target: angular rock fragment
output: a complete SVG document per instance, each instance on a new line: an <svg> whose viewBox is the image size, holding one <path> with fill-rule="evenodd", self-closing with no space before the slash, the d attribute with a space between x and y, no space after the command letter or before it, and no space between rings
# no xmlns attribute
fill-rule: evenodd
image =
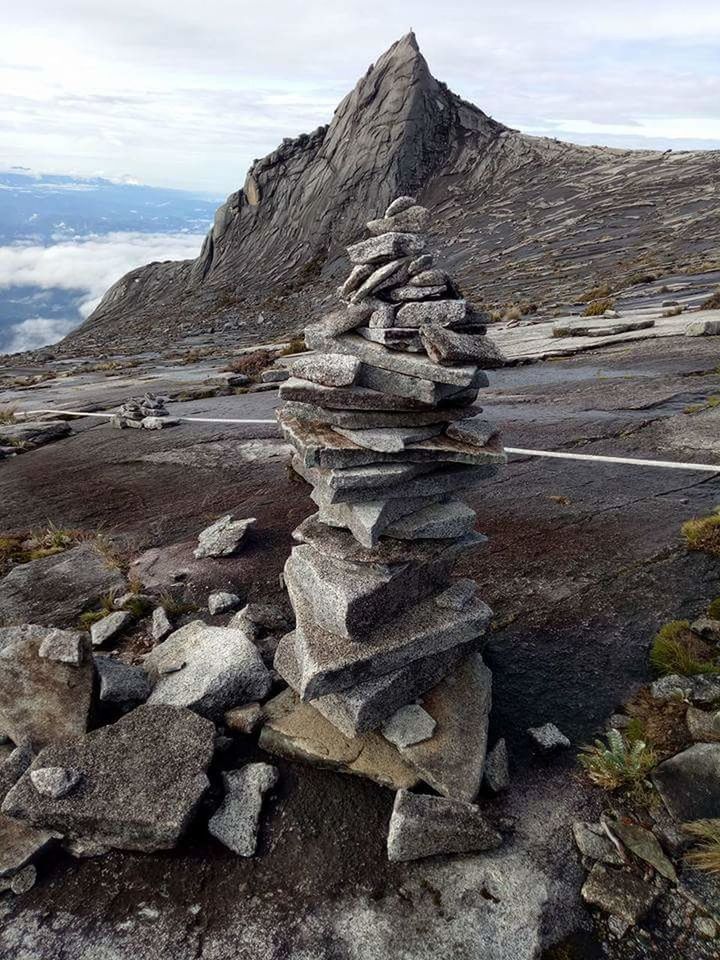
<svg viewBox="0 0 720 960"><path fill-rule="evenodd" d="M449 423L446 432L449 437L479 446L488 446L499 441L499 432L497 426L479 415L473 417L455 420Z"/></svg>
<svg viewBox="0 0 720 960"><path fill-rule="evenodd" d="M233 593L225 592L218 592L210 595L208 599L208 610L211 615L215 615L229 612L236 609L241 603L240 597Z"/></svg>
<svg viewBox="0 0 720 960"><path fill-rule="evenodd" d="M501 738L487 754L483 772L484 783L492 793L499 793L507 789L510 784L508 754L505 738Z"/></svg>
<svg viewBox="0 0 720 960"><path fill-rule="evenodd" d="M413 787L418 783L418 776L401 757L396 748L377 733L368 733L352 738L346 737L310 704L301 702L292 690L286 690L265 705L265 722L261 730L259 746L268 752L343 772L367 777L394 790Z"/></svg>
<svg viewBox="0 0 720 960"><path fill-rule="evenodd" d="M127 627L133 618L131 612L122 610L111 613L91 625L91 640L93 647L99 647L115 637Z"/></svg>
<svg viewBox="0 0 720 960"><path fill-rule="evenodd" d="M548 754L571 746L569 739L561 732L555 724L551 723L546 723L540 727L534 728L528 728L527 732L536 747L541 753Z"/></svg>
<svg viewBox="0 0 720 960"><path fill-rule="evenodd" d="M382 733L386 739L400 749L415 745L427 740L432 737L436 727L436 721L419 704L407 704L399 709L383 724Z"/></svg>
<svg viewBox="0 0 720 960"><path fill-rule="evenodd" d="M85 634L80 641L80 663L72 663L40 656L40 650L49 637L56 643L58 630L31 624L19 627L0 628L0 729L18 745L28 743L38 749L52 742L65 740L84 733L87 727L92 700L94 672L89 637Z"/></svg>
<svg viewBox="0 0 720 960"><path fill-rule="evenodd" d="M221 720L225 711L231 707L264 698L270 690L271 678L257 649L244 630L225 627L209 627L201 621L193 621L175 632L145 658L144 667L155 683L148 705L168 704L177 707L186 707L213 720Z"/></svg>
<svg viewBox="0 0 720 960"><path fill-rule="evenodd" d="M200 533L198 540L198 546L194 551L195 558L225 556L236 552L242 543L248 532L256 523L256 518L250 518L239 520L233 520L233 516L229 514L220 518Z"/></svg>
<svg viewBox="0 0 720 960"><path fill-rule="evenodd" d="M609 824L611 831L634 855L648 863L661 875L672 882L677 884L678 878L674 867L665 855L659 842L651 831L638 824L625 819L620 819Z"/></svg>
<svg viewBox="0 0 720 960"><path fill-rule="evenodd" d="M164 640L173 629L172 624L168 617L167 613L164 607L160 606L153 611L151 627L151 633L154 640L158 642Z"/></svg>
<svg viewBox="0 0 720 960"><path fill-rule="evenodd" d="M401 306L398 310L396 316L397 326L418 328L430 324L438 324L444 326L454 323L462 322L467 315L467 305L465 300L439 300L422 303L411 303Z"/></svg>
<svg viewBox="0 0 720 960"><path fill-rule="evenodd" d="M394 232L389 232L349 246L347 250L351 263L356 264L378 263L400 257L415 257L424 251L424 241L414 235Z"/></svg>
<svg viewBox="0 0 720 960"><path fill-rule="evenodd" d="M225 795L219 810L210 818L208 826L209 832L233 852L244 857L253 857L256 851L259 822L264 795L275 786L278 780L278 769L266 763L250 763L240 769L223 774Z"/></svg>
<svg viewBox="0 0 720 960"><path fill-rule="evenodd" d="M577 820L573 825L573 834L577 848L582 856L611 865L623 865L625 861L618 848L611 840L601 823L590 823Z"/></svg>
<svg viewBox="0 0 720 960"><path fill-rule="evenodd" d="M399 790L396 796L389 828L387 847L389 860L397 862L419 859L423 857L490 850L499 846L503 839L483 816L478 807L463 801L425 795L413 794L406 790Z"/></svg>
<svg viewBox="0 0 720 960"><path fill-rule="evenodd" d="M99 697L101 702L124 706L145 702L152 691L152 684L146 672L142 667L125 663L108 656L95 656L95 665L100 681Z"/></svg>
<svg viewBox="0 0 720 960"><path fill-rule="evenodd" d="M385 535L396 539L413 540L428 538L435 539L446 539L465 536L474 529L476 518L475 511L460 501L452 500L446 503L429 505L392 523L384 530Z"/></svg>
<svg viewBox="0 0 720 960"><path fill-rule="evenodd" d="M82 779L82 772L73 768L53 766L37 767L30 771L30 779L37 792L43 796L56 800L72 792L80 783Z"/></svg>
<svg viewBox="0 0 720 960"><path fill-rule="evenodd" d="M432 424L427 426L400 428L353 429L337 427L332 428L335 432L356 444L369 450L383 453L394 453L406 450L408 446L426 439L436 436L442 432L442 425Z"/></svg>
<svg viewBox="0 0 720 960"><path fill-rule="evenodd" d="M172 847L187 828L209 783L206 774L214 748L215 729L211 722L187 710L176 707L143 705L116 722L63 744L57 743L43 749L26 772L8 793L2 806L2 812L36 828L56 832L70 838L86 838L112 848L151 851ZM72 791L56 799L37 792L31 778L32 772L47 767L69 768L82 772L82 781Z"/></svg>
<svg viewBox="0 0 720 960"><path fill-rule="evenodd" d="M252 734L260 724L263 716L262 708L258 702L253 702L240 707L233 708L225 712L224 717L225 726L230 730L244 734Z"/></svg>
<svg viewBox="0 0 720 960"><path fill-rule="evenodd" d="M592 868L581 890L582 899L589 905L596 907L619 918L627 924L635 925L646 915L659 895L659 890L651 884L637 876L626 871L608 868L597 862Z"/></svg>
<svg viewBox="0 0 720 960"><path fill-rule="evenodd" d="M83 634L77 631L50 630L41 643L38 652L39 657L46 659L78 666L82 663L86 647Z"/></svg>
<svg viewBox="0 0 720 960"><path fill-rule="evenodd" d="M0 891L4 881L10 886L10 881L52 842L53 836L51 832L36 829L23 822L0 813ZM32 752L28 746L16 748L0 766L0 806L10 789L25 772L31 763L33 756Z"/></svg>
<svg viewBox="0 0 720 960"><path fill-rule="evenodd" d="M686 724L691 737L696 742L720 742L720 711L709 711L701 710L691 705L686 711Z"/></svg>

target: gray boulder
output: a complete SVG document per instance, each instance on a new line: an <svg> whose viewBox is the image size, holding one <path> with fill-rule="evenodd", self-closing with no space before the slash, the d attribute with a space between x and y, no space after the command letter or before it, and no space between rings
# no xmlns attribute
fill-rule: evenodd
<svg viewBox="0 0 720 960"><path fill-rule="evenodd" d="M278 772L276 767L263 763L250 763L238 770L223 774L225 796L219 809L211 818L208 825L209 832L227 847L240 856L252 857L256 852L259 821L264 795L275 786L278 780Z"/></svg>
<svg viewBox="0 0 720 960"><path fill-rule="evenodd" d="M172 624L168 617L167 613L164 607L160 606L153 610L151 625L151 632L153 639L157 642L164 640L173 629Z"/></svg>
<svg viewBox="0 0 720 960"><path fill-rule="evenodd" d="M94 731L66 744L55 744L42 750L29 769L8 793L1 812L42 830L56 831L69 838L86 838L96 843L119 849L151 851L172 847L188 826L208 785L206 773L213 754L215 731L212 723L187 710L175 707L145 705L137 708L114 724ZM71 792L56 799L39 793L32 783L32 773L46 767L72 768L82 773L82 781Z"/></svg>
<svg viewBox="0 0 720 960"><path fill-rule="evenodd" d="M225 613L237 609L241 602L240 597L233 593L225 592L217 592L210 595L208 599L208 610L211 615L215 615Z"/></svg>
<svg viewBox="0 0 720 960"><path fill-rule="evenodd" d="M78 631L70 631L55 629L49 631L40 645L38 652L39 657L46 659L78 666L82 663L85 646L85 639L84 634Z"/></svg>
<svg viewBox="0 0 720 960"><path fill-rule="evenodd" d="M548 754L561 749L569 748L571 744L569 740L559 729L554 723L548 723L536 728L528 728L527 732L534 745L541 753Z"/></svg>
<svg viewBox="0 0 720 960"><path fill-rule="evenodd" d="M233 707L265 698L271 686L271 676L252 640L244 630L225 627L210 627L200 621L194 621L174 633L147 656L143 665L151 677L156 682L147 704L167 704L186 707L204 716L220 721L225 711Z"/></svg>
<svg viewBox="0 0 720 960"><path fill-rule="evenodd" d="M104 594L125 592L127 585L124 576L90 543L83 543L62 553L15 566L0 582L0 622L5 626L33 623L61 627L75 625L83 612L95 606Z"/></svg>
<svg viewBox="0 0 720 960"><path fill-rule="evenodd" d="M7 884L38 854L48 846L54 836L49 832L36 829L26 824L0 813L0 891L4 881L8 877ZM2 803L9 790L25 772L31 763L33 755L29 747L17 747L0 766L0 805Z"/></svg>
<svg viewBox="0 0 720 960"><path fill-rule="evenodd" d="M354 383L360 364L359 360L355 357L330 354L316 354L311 356L300 358L293 363L291 368L292 376L315 383L331 387L339 387L350 386Z"/></svg>
<svg viewBox="0 0 720 960"><path fill-rule="evenodd" d="M481 813L478 807L467 802L440 797L414 794L406 790L399 790L396 795L387 840L388 859L392 861L407 861L440 854L449 854L488 850L498 847L502 841L501 837Z"/></svg>
<svg viewBox="0 0 720 960"><path fill-rule="evenodd" d="M232 515L228 514L220 518L201 532L198 538L198 546L193 553L196 558L225 556L236 552L250 530L256 523L256 518L248 518L234 521Z"/></svg>
<svg viewBox="0 0 720 960"><path fill-rule="evenodd" d="M659 895L658 889L638 876L622 870L610 869L597 862L592 868L581 890L582 899L589 905L594 906L618 918L628 925L635 925L646 915Z"/></svg>
<svg viewBox="0 0 720 960"><path fill-rule="evenodd" d="M678 820L683 822L704 819L720 818L720 743L698 743L658 765L652 772L652 780L670 814Z"/></svg>
<svg viewBox="0 0 720 960"><path fill-rule="evenodd" d="M41 656L40 651L49 638L57 645L59 630L37 625L0 628L0 730L18 744L30 743L36 748L83 734L87 728L92 701L94 672L89 637L83 634L79 640L81 663L73 663ZM60 639L75 644L78 635L72 634Z"/></svg>

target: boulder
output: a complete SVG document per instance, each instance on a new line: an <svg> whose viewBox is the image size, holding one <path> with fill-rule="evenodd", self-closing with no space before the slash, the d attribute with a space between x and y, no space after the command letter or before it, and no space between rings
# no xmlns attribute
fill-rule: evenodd
<svg viewBox="0 0 720 960"><path fill-rule="evenodd" d="M83 543L62 553L15 566L0 582L0 623L6 626L34 623L61 627L75 625L83 612L94 607L105 594L125 592L127 586L125 578L91 543Z"/></svg>
<svg viewBox="0 0 720 960"><path fill-rule="evenodd" d="M670 814L677 820L683 822L704 819L720 818L720 743L697 743L658 765L651 774L652 780Z"/></svg>
<svg viewBox="0 0 720 960"><path fill-rule="evenodd" d="M463 853L488 850L498 847L503 839L482 814L477 806L463 801L426 795L417 795L402 788L396 795L389 827L387 846L389 861L408 861L441 854Z"/></svg>
<svg viewBox="0 0 720 960"><path fill-rule="evenodd" d="M152 638L157 642L164 640L173 629L172 624L168 617L167 613L164 607L160 606L153 611L151 626L151 630Z"/></svg>
<svg viewBox="0 0 720 960"><path fill-rule="evenodd" d="M53 834L47 831L35 829L27 824L0 813L0 891L6 878L8 883L42 851L52 842ZM29 747L17 747L0 766L0 806L10 789L25 772L32 761L32 752Z"/></svg>
<svg viewBox="0 0 720 960"><path fill-rule="evenodd" d="M0 423L0 445L9 445L32 449L55 441L67 436L71 433L70 425L65 421L34 421L24 420L10 423Z"/></svg>
<svg viewBox="0 0 720 960"><path fill-rule="evenodd" d="M217 811L210 819L208 826L209 832L233 852L244 857L252 857L256 852L259 821L264 795L275 786L278 780L278 772L276 767L263 763L250 763L240 769L223 774L225 795L221 805Z"/></svg>
<svg viewBox="0 0 720 960"><path fill-rule="evenodd" d="M145 658L144 667L156 683L147 704L167 704L186 707L202 715L220 721L228 708L263 699L270 691L271 675L246 631L227 627L211 627L200 621L193 621L175 632Z"/></svg>
<svg viewBox="0 0 720 960"><path fill-rule="evenodd" d="M0 732L7 735L17 744L30 743L37 749L53 742L65 740L84 733L87 728L92 701L94 672L89 636L36 625L0 628ZM59 645L80 646L81 663L70 662L39 655L44 643L46 654L48 637L56 650Z"/></svg>
<svg viewBox="0 0 720 960"><path fill-rule="evenodd" d="M214 749L215 731L213 723L179 707L143 705L113 724L96 730L65 744L54 744L43 749L26 772L8 793L2 806L2 812L43 830L55 831L71 839L84 838L112 848L151 851L172 847L187 828L209 783L206 774ZM72 768L83 775L77 788L58 799L38 793L32 782L32 773L46 767Z"/></svg>
<svg viewBox="0 0 720 960"><path fill-rule="evenodd" d="M704 319L690 322L687 326L685 332L686 336L690 336L694 337L701 336L716 336L720 335L720 319Z"/></svg>
<svg viewBox="0 0 720 960"><path fill-rule="evenodd" d="M332 354L315 354L297 360L292 364L291 371L293 377L330 387L345 387L350 386L354 383L360 363L355 357Z"/></svg>
<svg viewBox="0 0 720 960"><path fill-rule="evenodd" d="M256 518L248 518L234 521L232 515L228 514L220 518L201 532L198 538L198 546L193 553L196 558L226 556L236 552L245 538L248 532L256 523Z"/></svg>
<svg viewBox="0 0 720 960"><path fill-rule="evenodd" d="M354 244L347 248L347 252L352 264L377 264L400 257L414 257L422 253L425 247L425 240L412 234L388 232Z"/></svg>
<svg viewBox="0 0 720 960"><path fill-rule="evenodd" d="M705 711L690 705L686 713L686 724L692 740L696 742L720 742L720 711Z"/></svg>

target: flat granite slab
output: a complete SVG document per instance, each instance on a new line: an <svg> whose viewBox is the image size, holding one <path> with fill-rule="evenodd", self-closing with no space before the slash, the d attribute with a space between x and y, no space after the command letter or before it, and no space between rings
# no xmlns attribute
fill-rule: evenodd
<svg viewBox="0 0 720 960"><path fill-rule="evenodd" d="M303 700L311 700L323 695L347 689L357 684L407 666L421 659L468 642L483 634L492 616L491 608L475 597L461 610L449 610L436 605L434 597L428 597L395 619L368 631L361 640L350 640L324 631L315 624L309 611L299 602L296 607L297 629L283 637L278 647L275 660L276 669L282 676L286 656L300 664L298 690Z"/></svg>

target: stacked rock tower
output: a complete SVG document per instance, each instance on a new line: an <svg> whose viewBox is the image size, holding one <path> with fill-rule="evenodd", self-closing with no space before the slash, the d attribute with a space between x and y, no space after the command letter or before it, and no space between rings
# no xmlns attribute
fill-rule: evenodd
<svg viewBox="0 0 720 960"><path fill-rule="evenodd" d="M383 218L368 223L369 238L347 248L353 270L339 291L343 307L306 330L306 345L317 353L297 359L279 393L284 403L277 414L285 436L294 449L293 468L313 486L312 498L319 509L292 534L297 542L285 567L285 581L296 615L296 629L281 640L274 665L290 686L349 738L379 728L409 755L418 739L452 752L459 746L448 742L438 711L424 711L415 702L431 690L442 699L443 678L462 675L474 701L467 709L480 715L473 731L471 714L463 717L472 742L470 776L444 776L437 755L418 762L424 780L448 796L471 801L478 789L486 748L489 677L478 650L492 612L477 595L474 581L451 578L456 560L486 541L475 529L476 514L461 499L463 491L493 476L505 459L498 431L472 406L480 388L488 384L484 369L501 365L503 359L487 336L483 318L462 296L425 247L429 212L409 196L391 202Z"/></svg>

